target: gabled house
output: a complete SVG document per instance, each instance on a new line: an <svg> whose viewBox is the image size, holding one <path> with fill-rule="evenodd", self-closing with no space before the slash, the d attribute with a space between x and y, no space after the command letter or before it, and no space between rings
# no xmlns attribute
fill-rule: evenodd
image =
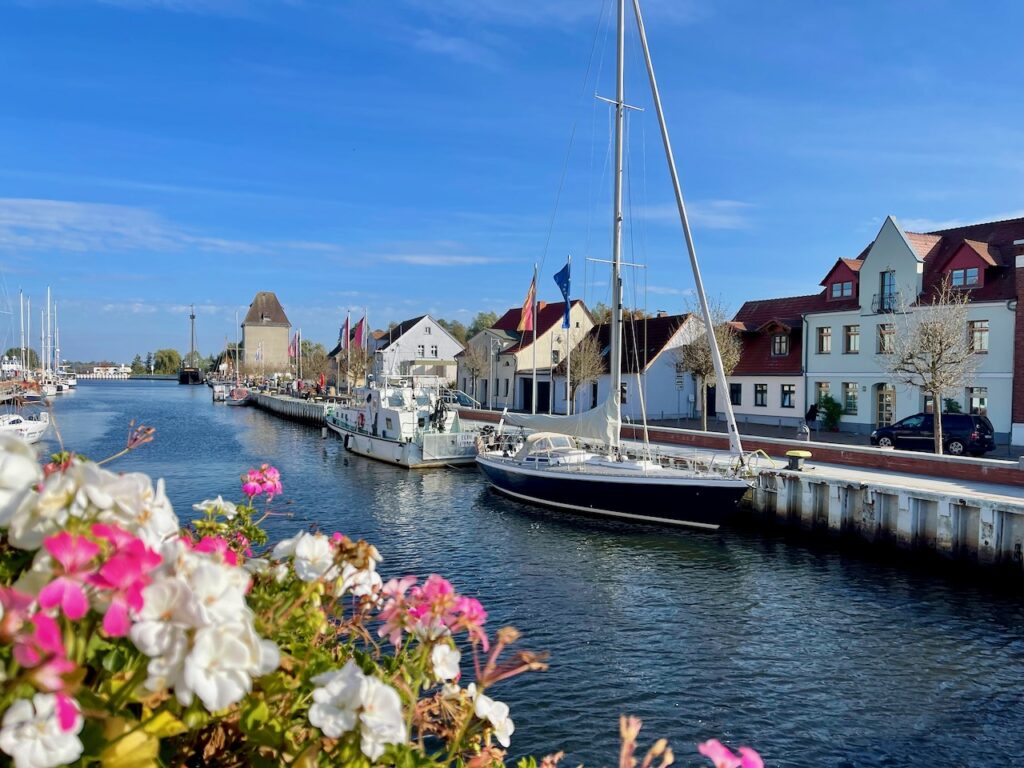
<svg viewBox="0 0 1024 768"><path fill-rule="evenodd" d="M425 385L447 385L456 379L456 355L463 350L462 344L429 315L423 315L403 321L382 334L375 342L374 377L381 382L385 376L391 378L409 378Z"/></svg>
<svg viewBox="0 0 1024 768"><path fill-rule="evenodd" d="M648 420L689 416L692 412L696 390L693 376L681 366L677 351L703 332L703 323L691 313L671 316L661 313L656 317L623 322L621 367L624 401L621 405L621 414L624 421L640 422L645 412ZM588 335L596 341L596 348L600 351L603 373L595 380L588 381L576 390L572 412L577 413L594 407L605 399L611 386L610 359L611 324L593 326ZM567 413L566 365L564 360L556 369L554 412Z"/></svg>
<svg viewBox="0 0 1024 768"><path fill-rule="evenodd" d="M537 412L549 412L552 406L551 395L552 371L562 360L569 344L576 345L595 323L582 300L572 300L570 306L570 329L561 328L565 310L565 302L540 302L537 314L537 343L534 347L533 332L518 332L522 316L521 306L506 311L493 326L474 335L467 343L467 353L459 358L458 386L486 407L528 411L532 410L534 359L537 372ZM468 349L473 349L477 361L486 363L482 370L474 372Z"/></svg>
<svg viewBox="0 0 1024 768"><path fill-rule="evenodd" d="M975 377L962 391L947 395L965 412L986 414L993 423L998 439L1024 445L1024 309L1017 301L1024 293L1024 219L988 222L924 233L905 231L891 215L885 220L873 241L854 259L838 259L824 276L820 294L776 300L773 312L793 336L800 328L801 356L799 367L792 359L786 364L789 375L802 375L802 398L793 403L795 421L804 405L819 401L827 393L844 407L839 429L861 433L921 411L935 407L918 388L893 383L885 370L885 357L902 325L901 316L930 301L944 279L969 295L968 323L964 330L979 357ZM764 365L764 341L755 344L752 337L731 383L756 385L755 378L769 375ZM737 317L745 334L754 333L754 326L767 321L754 305L770 302L749 302ZM773 408L770 391L767 405L754 407ZM774 336L773 327L763 331ZM751 411L743 404L741 413Z"/></svg>

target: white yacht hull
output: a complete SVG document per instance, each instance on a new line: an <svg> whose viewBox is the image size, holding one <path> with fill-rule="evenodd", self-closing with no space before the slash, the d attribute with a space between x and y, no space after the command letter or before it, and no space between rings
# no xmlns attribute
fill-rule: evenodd
<svg viewBox="0 0 1024 768"><path fill-rule="evenodd" d="M346 449L353 453L387 463L412 469L466 465L472 464L476 457L475 434L462 432L421 435L418 439L405 442L374 436L364 430L354 429L332 415L327 417L326 426L343 438Z"/></svg>

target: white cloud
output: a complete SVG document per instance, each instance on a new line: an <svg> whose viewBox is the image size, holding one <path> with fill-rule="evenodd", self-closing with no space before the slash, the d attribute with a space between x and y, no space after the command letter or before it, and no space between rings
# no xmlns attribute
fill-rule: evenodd
<svg viewBox="0 0 1024 768"><path fill-rule="evenodd" d="M124 205L24 198L0 198L0 251L21 251L36 250L95 254L126 251L159 252L195 251L239 255L269 254L284 251L296 252L341 253L341 247L334 244L305 241L259 242L244 241L192 233L149 210Z"/></svg>
<svg viewBox="0 0 1024 768"><path fill-rule="evenodd" d="M752 225L747 213L755 206L746 202L731 200L709 200L707 201L696 201L687 205L687 212L691 223L694 227L704 229L727 230L746 229ZM640 209L636 216L652 221L669 223L678 221L678 210L675 203L649 206Z"/></svg>
<svg viewBox="0 0 1024 768"><path fill-rule="evenodd" d="M925 233L965 226L976 223L1000 221L1024 217L1024 210L1018 210L1010 212L995 214L974 219L934 219L925 217L919 218L896 219L904 230L917 233Z"/></svg>
<svg viewBox="0 0 1024 768"><path fill-rule="evenodd" d="M473 256L442 254L394 254L382 256L385 261L421 266L434 266L445 267L466 266L499 263L501 259L481 256Z"/></svg>
<svg viewBox="0 0 1024 768"><path fill-rule="evenodd" d="M493 54L486 48L477 43L458 36L443 35L428 29L418 29L413 34L413 46L422 51L449 57L457 61L488 66L494 66L496 62Z"/></svg>

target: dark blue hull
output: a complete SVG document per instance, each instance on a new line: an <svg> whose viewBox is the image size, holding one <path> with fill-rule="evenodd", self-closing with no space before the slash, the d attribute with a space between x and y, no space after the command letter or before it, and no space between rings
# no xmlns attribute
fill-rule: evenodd
<svg viewBox="0 0 1024 768"><path fill-rule="evenodd" d="M749 487L743 481L703 478L682 480L654 475L631 477L590 473L532 470L479 457L478 466L496 490L519 500L554 509L647 522L708 528L717 528L731 519Z"/></svg>

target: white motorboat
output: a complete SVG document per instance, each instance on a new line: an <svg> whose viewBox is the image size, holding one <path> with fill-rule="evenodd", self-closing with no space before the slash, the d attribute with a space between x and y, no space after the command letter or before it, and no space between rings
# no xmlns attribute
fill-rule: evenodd
<svg viewBox="0 0 1024 768"><path fill-rule="evenodd" d="M227 400L228 392L228 387L224 384L219 383L211 385L212 389L212 402L223 402Z"/></svg>
<svg viewBox="0 0 1024 768"><path fill-rule="evenodd" d="M31 418L27 418L17 413L0 414L0 433L15 434L21 437L31 444L39 441L50 426L49 412L44 411Z"/></svg>
<svg viewBox="0 0 1024 768"><path fill-rule="evenodd" d="M731 516L750 486L743 474L743 454L729 398L723 404L729 430L730 454L721 469L694 461L683 463L655 455L648 444L632 455L620 446L622 358L622 282L620 277L623 210L623 144L626 103L624 93L625 0L617 0L617 86L615 100L605 99L615 107L615 159L611 266L612 306L610 330L610 388L606 400L587 412L566 416L508 414L505 419L509 424L538 432L526 437L521 448L510 448L506 441L479 453L476 464L496 490L513 498L562 511L609 516L630 521L664 523L716 529ZM718 381L726 381L696 256L647 43L638 0L632 0L633 7L680 218ZM576 439L603 446L595 450L581 450Z"/></svg>
<svg viewBox="0 0 1024 768"><path fill-rule="evenodd" d="M357 390L354 404L337 404L326 416L326 426L341 436L347 449L353 453L409 468L422 468L472 464L477 452L476 441L478 433L474 431L463 431L458 413L450 409L435 388L409 386L404 381L395 386L385 383L383 387Z"/></svg>

